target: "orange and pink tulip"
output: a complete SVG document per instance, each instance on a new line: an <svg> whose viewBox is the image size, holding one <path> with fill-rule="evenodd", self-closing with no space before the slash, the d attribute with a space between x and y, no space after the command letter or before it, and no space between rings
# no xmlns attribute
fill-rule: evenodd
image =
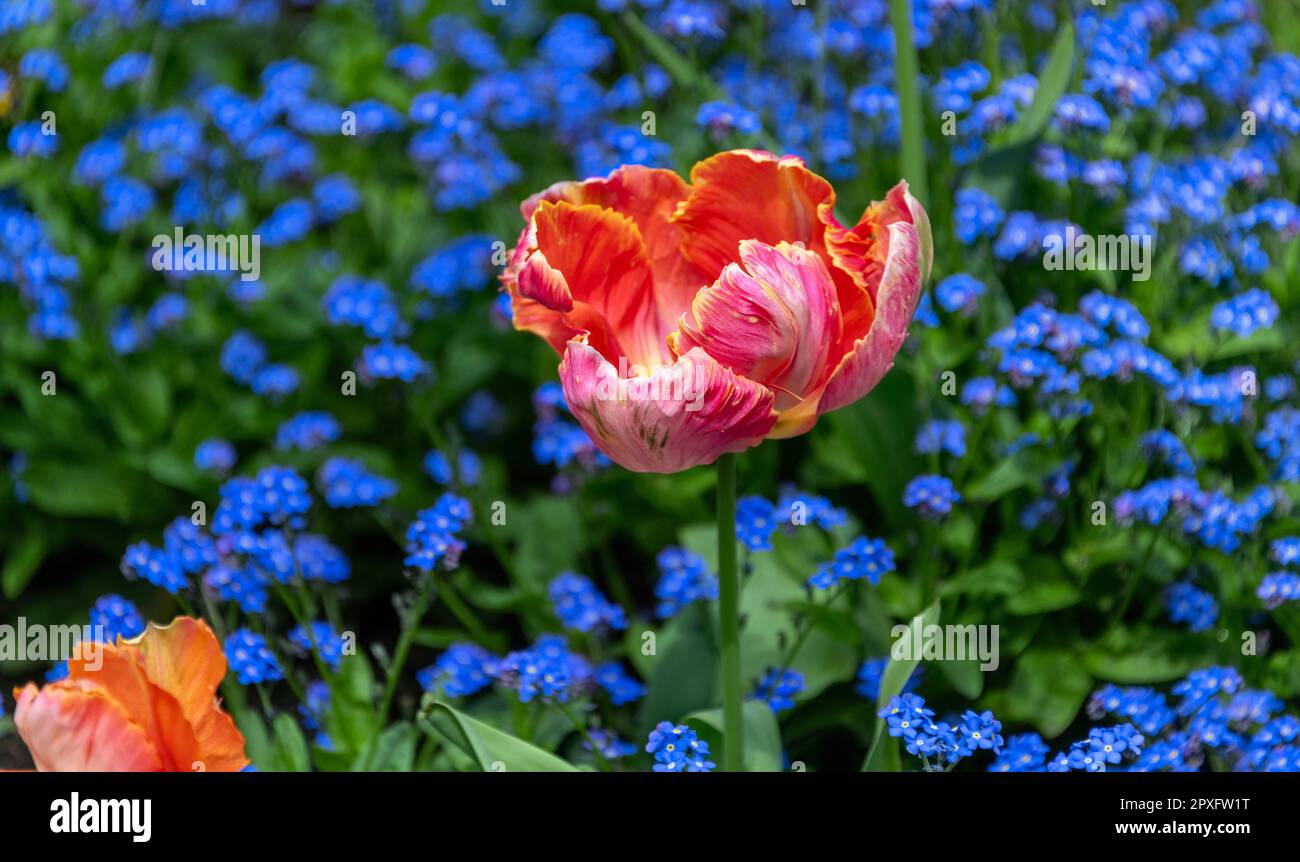
<svg viewBox="0 0 1300 862"><path fill-rule="evenodd" d="M561 357L559 374L568 405L597 446L615 462L633 471L668 473L715 461L721 454L746 450L769 438L787 438L808 432L822 414L858 401L881 380L901 347L932 262L929 218L901 182L849 228L835 219L835 190L800 160L748 149L720 153L694 166L689 185L670 170L626 166L603 178L557 184L526 200L520 209L527 223L501 280L511 296L515 327L545 338Z"/></svg>

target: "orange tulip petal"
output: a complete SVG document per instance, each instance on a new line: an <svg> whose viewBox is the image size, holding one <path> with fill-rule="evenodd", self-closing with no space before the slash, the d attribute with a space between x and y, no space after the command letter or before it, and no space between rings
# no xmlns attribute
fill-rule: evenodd
<svg viewBox="0 0 1300 862"><path fill-rule="evenodd" d="M600 347L612 362L624 355L629 363L654 366L670 358L662 339L667 331L658 317L646 247L635 222L616 211L589 204L542 201L533 214L531 229L536 248L517 269L514 278L517 310L520 300L532 300L555 314L552 320L534 308L522 321L531 325L543 320L548 341L564 327L577 331L601 331ZM567 314L581 303L586 308L574 319Z"/></svg>
<svg viewBox="0 0 1300 862"><path fill-rule="evenodd" d="M146 674L153 685L175 698L197 741L197 754L194 759L202 761L207 771L220 771L220 764L239 763L232 768L241 768L249 762L244 755L244 740L232 721L217 705L216 692L226 673L226 661L218 640L204 621L180 616L168 626L149 625L144 633L129 643L137 648ZM191 764L182 764L187 770Z"/></svg>
<svg viewBox="0 0 1300 862"><path fill-rule="evenodd" d="M137 648L146 674L150 681L175 697L187 717L196 717L211 708L216 690L226 674L226 661L219 642L205 621L187 617L178 617L170 625L162 626L150 623L142 634L126 643Z"/></svg>
<svg viewBox="0 0 1300 862"><path fill-rule="evenodd" d="M683 232L682 249L685 256L704 272L719 273L726 264L739 260L739 242L752 239L771 245L781 242L801 243L810 250L822 254L827 226L838 226L832 212L836 195L828 182L806 168L802 160L794 156L778 157L764 151L736 150L722 152L696 164L691 171L691 195L678 206L673 220Z"/></svg>
<svg viewBox="0 0 1300 862"><path fill-rule="evenodd" d="M202 772L232 772L241 771L251 762L246 753L246 742L230 715L215 706L193 726L200 751L196 759L201 765Z"/></svg>
<svg viewBox="0 0 1300 862"><path fill-rule="evenodd" d="M681 253L682 232L671 219L679 203L686 198L690 189L674 171L629 164L617 169L607 176L578 182L559 183L528 199L521 207L525 220L530 220L541 201L567 201L574 204L592 204L613 210L631 219L637 226L644 240L653 277L656 304L661 321L670 325L690 302L696 291L716 274L698 271Z"/></svg>
<svg viewBox="0 0 1300 862"><path fill-rule="evenodd" d="M132 723L142 728L158 753L164 771L188 770L198 755L198 747L195 734L175 697L159 688L148 679L137 648L124 644L116 646L83 642L78 655L68 661L68 680L86 683L99 689L126 713Z"/></svg>
<svg viewBox="0 0 1300 862"><path fill-rule="evenodd" d="M39 689L29 683L18 696L14 719L16 728L27 746L39 771L160 771L164 764L144 728L132 721L123 707L108 696L103 690L84 680L70 681L65 680Z"/></svg>
<svg viewBox="0 0 1300 862"><path fill-rule="evenodd" d="M889 256L890 225L899 222L914 224L920 244L917 251L917 261L923 283L929 277L932 255L931 239L928 217L919 203L910 195L906 181L900 181L887 195L885 199L868 207L856 226L850 229L832 228L827 233L827 251L838 269L850 275L856 285L869 296L869 303L845 302L845 351L849 350L855 342L865 335L872 323L882 275ZM860 309L869 305L871 313L863 314Z"/></svg>

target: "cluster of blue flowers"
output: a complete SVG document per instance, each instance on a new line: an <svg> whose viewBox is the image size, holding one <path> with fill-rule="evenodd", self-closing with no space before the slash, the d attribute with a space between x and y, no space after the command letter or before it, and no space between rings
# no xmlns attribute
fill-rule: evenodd
<svg viewBox="0 0 1300 862"><path fill-rule="evenodd" d="M1157 527L1171 518L1176 521L1185 535L1225 554L1231 554L1240 548L1244 539L1256 534L1264 519L1273 513L1278 501L1277 492L1269 485L1259 485L1240 501L1234 500L1223 491L1204 491L1194 479L1183 477L1152 480L1136 490L1121 492L1114 501L1113 512L1122 523L1143 522Z"/></svg>
<svg viewBox="0 0 1300 862"><path fill-rule="evenodd" d="M954 722L934 721L934 712L918 694L905 693L894 697L878 713L884 721L889 736L901 739L907 751L921 759L927 771L939 771L952 768L957 762L982 750L991 750L995 756L1000 754L1004 741L1001 734L1002 724L988 710L981 713L968 710Z"/></svg>
<svg viewBox="0 0 1300 862"><path fill-rule="evenodd" d="M564 626L584 633L599 629L621 630L628 628L624 610L606 598L590 578L570 572L562 572L549 583L548 592L555 614Z"/></svg>
<svg viewBox="0 0 1300 862"><path fill-rule="evenodd" d="M227 636L224 646L225 655L231 671L235 673L240 683L246 685L276 681L283 678L283 671L276 656L271 650L263 636L244 627Z"/></svg>
<svg viewBox="0 0 1300 862"><path fill-rule="evenodd" d="M333 415L325 411L305 411L295 415L281 424L275 434L275 448L282 450L312 451L338 440L342 433L340 425ZM196 462L200 458L196 452ZM204 461L212 461L210 456Z"/></svg>
<svg viewBox="0 0 1300 862"><path fill-rule="evenodd" d="M586 659L568 649L565 639L558 635L543 635L530 648L509 653L497 663L495 677L505 687L516 692L520 701L526 703L538 698L564 703L588 691L593 681L593 669Z"/></svg>
<svg viewBox="0 0 1300 862"><path fill-rule="evenodd" d="M698 737L697 733L686 725L675 725L667 721L659 723L649 736L645 750L654 757L654 772L711 772L717 765L708 759L710 752L708 743Z"/></svg>
<svg viewBox="0 0 1300 862"><path fill-rule="evenodd" d="M719 594L717 577L710 572L704 560L697 555L685 549L673 546L664 549L657 555L656 560L660 575L655 587L656 615L665 619L673 617L688 605L701 600L708 601L715 600Z"/></svg>
<svg viewBox="0 0 1300 862"><path fill-rule="evenodd" d="M441 452L433 450L426 454L424 462L425 471L434 482L440 485L449 485L457 481L470 488L478 485L481 478L482 462L478 455L469 449L461 449L457 454L454 471L451 460Z"/></svg>
<svg viewBox="0 0 1300 862"><path fill-rule="evenodd" d="M818 589L827 589L841 582L864 579L872 585L877 585L884 574L895 571L896 565L893 552L882 539L870 539L864 536L859 536L844 548L837 551L831 561L821 564L808 581L809 585Z"/></svg>
<svg viewBox="0 0 1300 862"><path fill-rule="evenodd" d="M903 499L904 506L914 508L924 517L931 520L942 520L951 513L953 505L962 498L955 489L952 480L942 475L922 475L911 480L904 490Z"/></svg>
<svg viewBox="0 0 1300 862"><path fill-rule="evenodd" d="M321 466L316 480L328 505L334 508L374 507L379 505L397 493L399 486L396 481L370 472L360 461L343 457L332 457Z"/></svg>
<svg viewBox="0 0 1300 862"><path fill-rule="evenodd" d="M22 208L0 201L0 284L13 284L29 311L28 328L32 335L44 339L63 341L77 338L82 328L74 314L69 286L80 278L80 268L76 258L59 253L53 245L42 221Z"/></svg>
<svg viewBox="0 0 1300 862"><path fill-rule="evenodd" d="M828 498L800 491L788 485L783 490L776 503L757 495L742 496L737 502L736 515L736 537L749 552L765 552L773 550L772 539L778 528L793 529L807 525L814 525L826 532L848 523L847 511L833 505Z"/></svg>
<svg viewBox="0 0 1300 862"><path fill-rule="evenodd" d="M1166 604L1170 619L1174 622L1186 624L1190 631L1199 632L1209 630L1218 619L1218 604L1210 593L1200 590L1190 582L1182 581L1169 586L1166 595Z"/></svg>
<svg viewBox="0 0 1300 862"><path fill-rule="evenodd" d="M240 330L230 336L223 346L220 357L220 367L236 382L249 387L256 393L272 399L281 399L295 392L300 384L300 375L294 368L285 364L268 362L266 346L248 331Z"/></svg>
<svg viewBox="0 0 1300 862"><path fill-rule="evenodd" d="M802 674L792 669L772 669L760 680L752 696L754 700L764 701L775 714L795 707L795 697L804 689L804 679Z"/></svg>
<svg viewBox="0 0 1300 862"><path fill-rule="evenodd" d="M467 500L451 493L445 493L438 498L433 507L420 511L408 527L405 538L407 555L405 565L414 569L430 571L440 567L447 570L457 568L466 543L457 536L468 526L473 516L471 505Z"/></svg>
<svg viewBox="0 0 1300 862"><path fill-rule="evenodd" d="M422 689L429 692L440 691L449 697L463 697L471 695L489 686L496 673L496 657L480 646L470 643L454 643L447 648L434 663L418 672L417 677Z"/></svg>
<svg viewBox="0 0 1300 862"><path fill-rule="evenodd" d="M1288 602L1300 600L1300 574L1289 570L1282 570L1265 574L1256 590L1256 594L1265 607L1271 609L1279 607ZM1270 556L1279 565L1300 568L1300 537L1290 536L1276 539L1270 544Z"/></svg>

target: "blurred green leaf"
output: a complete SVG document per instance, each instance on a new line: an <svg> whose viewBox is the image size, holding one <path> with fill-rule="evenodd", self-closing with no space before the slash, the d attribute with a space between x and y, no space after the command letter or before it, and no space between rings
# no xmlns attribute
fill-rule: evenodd
<svg viewBox="0 0 1300 862"><path fill-rule="evenodd" d="M901 768L897 740L887 735L885 720L877 716L873 741L862 767L862 771L897 771ZM884 709L892 699L900 694L920 662L919 656L903 660L896 659L891 656L882 674L877 701L877 709ZM909 639L915 637L928 626L938 624L941 617L940 603L936 602L913 618L902 637Z"/></svg>
<svg viewBox="0 0 1300 862"><path fill-rule="evenodd" d="M481 771L541 772L572 772L578 770L573 765L525 741L468 716L445 703L434 701L422 709L419 722L422 729L441 742L453 746L472 758Z"/></svg>
<svg viewBox="0 0 1300 862"><path fill-rule="evenodd" d="M21 593L38 570L47 550L45 536L41 531L33 529L25 531L18 535L12 545L5 548L3 568L0 572L0 589L7 599L14 599Z"/></svg>
<svg viewBox="0 0 1300 862"><path fill-rule="evenodd" d="M744 769L749 772L778 772L783 770L782 748L779 725L773 712L766 703L758 701L745 701L742 712L744 743ZM711 756L715 762L722 763L727 741L724 729L722 708L689 714L683 722L694 727L693 722L705 724L713 731L713 735L701 734L708 742L711 736L717 740L717 748L711 746Z"/></svg>
<svg viewBox="0 0 1300 862"><path fill-rule="evenodd" d="M353 771L382 772L407 772L413 770L416 752L417 732L415 726L408 722L398 722L384 729L358 758Z"/></svg>
<svg viewBox="0 0 1300 862"><path fill-rule="evenodd" d="M354 755L366 749L379 730L376 709L376 694L374 678L368 661L362 654L343 656L339 671L327 680L331 693L330 707L326 722L326 732L340 754Z"/></svg>
<svg viewBox="0 0 1300 862"><path fill-rule="evenodd" d="M1035 139L1045 130L1054 113L1058 102L1068 89L1073 70L1075 57L1075 30L1072 22L1067 16L1060 24L1045 66L1038 76L1038 81L1031 104L1021 115L1009 134L1006 144L1014 145Z"/></svg>
<svg viewBox="0 0 1300 862"><path fill-rule="evenodd" d="M296 720L291 714L281 713L274 718L273 725L278 764L282 771L295 772L311 772L311 759L303 733Z"/></svg>
<svg viewBox="0 0 1300 862"><path fill-rule="evenodd" d="M1037 727L1044 736L1050 739L1062 733L1074 720L1092 688L1093 681L1077 655L1068 650L1031 650L1017 661L1007 699L1007 717L1012 721L1030 723Z"/></svg>
<svg viewBox="0 0 1300 862"><path fill-rule="evenodd" d="M1216 654L1210 634L1190 637L1183 632L1144 627L1137 629L1121 629L1106 640L1105 644L1089 647L1082 655L1083 666L1097 679L1124 685L1142 685L1167 682L1182 678L1194 669L1216 663Z"/></svg>

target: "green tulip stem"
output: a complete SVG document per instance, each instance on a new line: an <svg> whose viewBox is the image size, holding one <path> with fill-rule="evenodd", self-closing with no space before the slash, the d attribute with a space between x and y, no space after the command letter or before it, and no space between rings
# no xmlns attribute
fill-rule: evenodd
<svg viewBox="0 0 1300 862"><path fill-rule="evenodd" d="M724 743L723 750L723 770L730 772L743 771L743 732L739 629L739 582L735 528L736 506L736 467L734 454L725 454L717 460L717 502L720 641L722 672L723 716Z"/></svg>

